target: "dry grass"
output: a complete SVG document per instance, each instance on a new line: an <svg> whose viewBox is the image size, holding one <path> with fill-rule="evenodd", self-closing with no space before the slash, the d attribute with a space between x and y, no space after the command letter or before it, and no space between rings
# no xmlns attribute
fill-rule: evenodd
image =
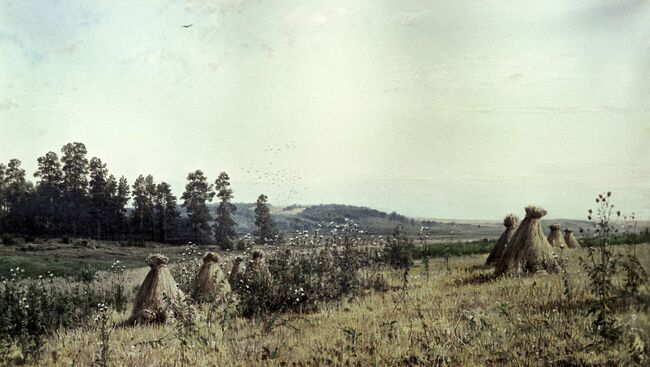
<svg viewBox="0 0 650 367"><path fill-rule="evenodd" d="M431 261L432 274L427 281L420 269L414 268L407 292L368 293L350 302L328 305L319 312L306 315L287 315L261 320L252 320L237 317L208 325L201 323L215 310L205 306L197 311L199 328L192 342L184 347L175 336L179 326L167 325L118 328L111 335L109 364L117 366L174 366L185 365L210 366L292 365L297 366L332 365L449 365L453 366L554 365L570 366L631 365L641 357L648 357L648 334L650 319L646 313L632 310L617 310L617 316L624 328L624 341L615 345L601 345L591 329L591 318L587 316L586 304L592 299L587 287L587 277L581 269L578 259L586 250L577 249L568 251L568 266L573 294L572 300L563 299L562 274L494 278L490 269L481 269L485 255L450 259L448 274L441 260ZM99 349L96 330L90 328L65 332L48 339L40 366L90 365ZM642 264L650 264L650 246L644 245L636 248ZM400 273L387 271L386 276L393 285L401 284ZM123 316L113 315L116 322L122 321ZM646 287L643 292L647 300L648 291Z"/></svg>

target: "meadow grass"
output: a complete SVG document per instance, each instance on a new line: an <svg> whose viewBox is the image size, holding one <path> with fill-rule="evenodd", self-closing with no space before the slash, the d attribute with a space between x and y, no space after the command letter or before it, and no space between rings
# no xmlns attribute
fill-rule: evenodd
<svg viewBox="0 0 650 367"><path fill-rule="evenodd" d="M221 306L200 306L191 322L181 320L172 325L137 327L115 327L107 342L101 343L100 328L95 325L54 333L46 340L38 366L87 366L96 363L102 347L108 346L107 366L225 366L286 365L300 366L333 365L366 366L376 365L525 366L549 365L566 366L648 365L650 319L647 314L648 286L641 289L645 305L613 309L624 333L619 343L604 343L592 327L592 317L587 314L588 305L593 299L588 286L588 278L578 260L587 250L563 251L567 258L566 273L572 296L566 299L563 273L499 278L492 277L493 270L483 267L485 254L449 258L448 270L444 259L431 259L429 277L424 276L423 267L415 265L407 290L400 289L402 273L398 271L382 270L393 289L386 292L368 291L358 297L324 305L317 312L306 314L295 313L273 314L255 319L243 318L230 313ZM650 263L650 245L637 246L637 255L647 271ZM116 325L128 317L128 311L122 314L112 313L110 317ZM622 252L626 247L620 246L615 251Z"/></svg>

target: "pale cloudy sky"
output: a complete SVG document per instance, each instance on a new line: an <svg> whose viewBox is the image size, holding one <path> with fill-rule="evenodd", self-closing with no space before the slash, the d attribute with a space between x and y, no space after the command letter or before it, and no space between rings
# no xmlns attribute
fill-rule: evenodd
<svg viewBox="0 0 650 367"><path fill-rule="evenodd" d="M31 176L38 156L74 140L86 143L90 156L100 156L114 173L132 180L142 172L171 183L180 195L186 173L200 167L213 180L221 170L230 173L237 201L253 201L260 192L267 193L274 204L345 203L398 211L411 216L486 219L523 211L525 204L536 203L548 208L550 217L582 218L598 191L612 190L619 207L650 219L650 2L646 0L526 1L499 0L325 1L199 0L152 1L0 0L0 162L18 156Z"/></svg>

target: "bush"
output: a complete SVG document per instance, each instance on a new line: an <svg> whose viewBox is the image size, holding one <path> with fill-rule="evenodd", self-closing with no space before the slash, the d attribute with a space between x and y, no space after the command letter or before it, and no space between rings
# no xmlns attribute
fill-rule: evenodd
<svg viewBox="0 0 650 367"><path fill-rule="evenodd" d="M6 246L9 246L16 245L16 243L15 239L11 236L6 235L2 237L2 244Z"/></svg>
<svg viewBox="0 0 650 367"><path fill-rule="evenodd" d="M393 236L389 239L387 244L384 248L384 258L388 265L389 265L395 269L402 271L403 288L406 289L409 279L409 271L414 262L413 259L414 248L413 241L406 237L403 233L403 229L401 226L397 226L394 230Z"/></svg>
<svg viewBox="0 0 650 367"><path fill-rule="evenodd" d="M239 305L241 314L248 317L273 312L295 311L300 312L312 312L317 310L322 303L342 300L346 297L357 295L362 289L374 289L379 291L388 289L387 282L383 277L371 275L364 279L361 269L380 265L381 256L379 250L360 247L361 233L352 222L346 221L345 225L336 227L330 240L334 246L322 248L319 252L294 254L291 250L278 251L269 255L265 261L248 261L246 273L240 275L232 287L239 297ZM255 262L255 271L248 271Z"/></svg>
<svg viewBox="0 0 650 367"><path fill-rule="evenodd" d="M8 279L4 279L4 286L0 288L0 341L2 345L16 345L25 359L38 360L45 339L49 332L62 328L71 328L80 326L87 322L94 313L96 305L103 301L103 296L97 287L67 281L55 284L51 275L48 279L30 280L20 279L21 273L19 268L13 268Z"/></svg>

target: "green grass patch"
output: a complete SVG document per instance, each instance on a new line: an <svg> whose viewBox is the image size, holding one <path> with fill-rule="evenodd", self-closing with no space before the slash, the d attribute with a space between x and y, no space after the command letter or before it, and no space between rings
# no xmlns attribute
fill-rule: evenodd
<svg viewBox="0 0 650 367"><path fill-rule="evenodd" d="M82 259L68 258L59 258L56 256L4 256L0 258L0 277L9 275L9 269L18 267L25 270L21 274L25 277L37 278L40 275L46 275L50 272L57 276L78 276L89 270L95 271L108 270L114 262L109 260L86 258ZM142 262L123 262L123 266L134 267L142 266Z"/></svg>
<svg viewBox="0 0 650 367"><path fill-rule="evenodd" d="M453 256L463 256L468 255L489 253L489 252L495 244L497 240L484 240L455 243L450 243L428 244L421 247L416 247L414 255L415 259L420 259L426 256L430 258Z"/></svg>

